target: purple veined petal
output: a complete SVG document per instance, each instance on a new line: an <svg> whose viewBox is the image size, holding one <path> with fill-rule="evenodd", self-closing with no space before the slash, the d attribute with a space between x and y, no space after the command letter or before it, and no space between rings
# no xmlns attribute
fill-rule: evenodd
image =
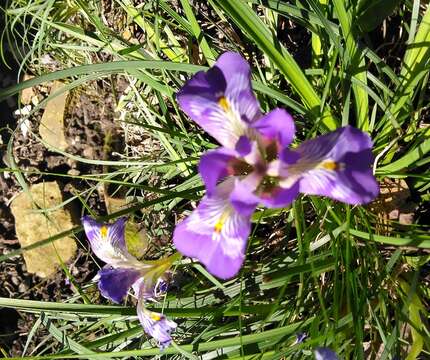
<svg viewBox="0 0 430 360"><path fill-rule="evenodd" d="M169 346L172 340L171 333L177 326L175 322L166 318L163 314L159 313L153 312L145 308L143 302L139 300L137 308L137 314L140 322L146 334L147 334L156 340L159 344L160 350L164 350L165 348Z"/></svg>
<svg viewBox="0 0 430 360"><path fill-rule="evenodd" d="M312 195L323 195L350 204L364 204L373 200L379 193L379 186L372 172L373 155L371 151L372 142L369 136L361 131L350 126L346 126L335 131L305 142L296 150L301 155L301 159L286 169L294 176L301 175L300 184L300 192Z"/></svg>
<svg viewBox="0 0 430 360"><path fill-rule="evenodd" d="M229 179L219 184L213 197L204 197L198 206L191 215L176 226L173 238L176 247L183 255L196 258L202 262L210 273L222 279L228 279L235 276L239 272L244 260L247 240L251 229L250 216L244 216L235 211L230 202L229 197L233 190L234 186L234 179Z"/></svg>
<svg viewBox="0 0 430 360"><path fill-rule="evenodd" d="M125 242L125 224L128 218L124 217L121 217L112 224L108 224L100 223L88 216L84 216L81 220L87 237L93 251L97 257L108 264L113 266L132 267L140 267L141 263L128 252Z"/></svg>
<svg viewBox="0 0 430 360"><path fill-rule="evenodd" d="M266 139L270 141L276 141L280 149L284 148L289 145L292 141L295 135L295 125L292 116L288 112L280 108L278 108L273 110L266 114L253 124L252 123L252 127L261 135Z"/></svg>
<svg viewBox="0 0 430 360"><path fill-rule="evenodd" d="M297 162L300 158L300 154L296 151L292 150L288 148L286 148L282 150L279 155L279 158L283 164L290 165L297 163Z"/></svg>
<svg viewBox="0 0 430 360"><path fill-rule="evenodd" d="M371 150L373 143L369 135L360 130L348 125L331 132L303 142L296 150L301 156L302 160L304 159L309 162L321 161L327 159L334 161L342 161L343 157L348 153L357 153L366 150Z"/></svg>
<svg viewBox="0 0 430 360"><path fill-rule="evenodd" d="M352 205L363 204L369 203L377 197L379 193L379 186L370 168L363 168L362 163L367 161L370 164L373 160L373 156L370 150L364 150L359 153L346 155L341 163L340 168L336 169L317 168L306 173L300 180L300 192L307 194L326 196Z"/></svg>
<svg viewBox="0 0 430 360"><path fill-rule="evenodd" d="M156 283L154 287L154 293L155 297L159 297L166 293L168 293L167 292L169 288L169 284L165 279L161 278L159 278Z"/></svg>
<svg viewBox="0 0 430 360"><path fill-rule="evenodd" d="M227 148L234 149L237 142L242 135L246 135L248 131L248 124L256 120L260 115L259 104L252 91L251 84L251 73L249 65L238 53L227 52L220 56L214 66L206 72L199 72L186 82L177 95L177 99L182 110L221 144Z"/></svg>
<svg viewBox="0 0 430 360"><path fill-rule="evenodd" d="M257 100L252 90L251 79L251 70L247 61L239 54L235 52L224 52L218 59L214 66L221 70L226 80L226 87L224 96L230 106L235 113L239 114L242 120L249 124L258 119L261 115L259 102Z"/></svg>
<svg viewBox="0 0 430 360"><path fill-rule="evenodd" d="M202 155L199 165L199 172L205 185L208 197L212 196L219 181L226 177L229 173L229 163L235 159L236 155L234 151L229 149L223 148L222 147L217 149L209 151Z"/></svg>
<svg viewBox="0 0 430 360"><path fill-rule="evenodd" d="M117 268L105 267L98 272L99 278L98 286L101 293L104 297L111 300L116 303L120 303L124 298L127 295L128 291L137 280L142 276L140 271L132 268Z"/></svg>
<svg viewBox="0 0 430 360"><path fill-rule="evenodd" d="M317 360L338 360L338 358L335 352L329 348L319 347L314 350L315 358Z"/></svg>

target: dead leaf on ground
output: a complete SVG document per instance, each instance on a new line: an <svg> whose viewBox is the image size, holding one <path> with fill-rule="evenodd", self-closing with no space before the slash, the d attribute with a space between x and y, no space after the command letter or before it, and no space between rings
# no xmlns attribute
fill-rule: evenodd
<svg viewBox="0 0 430 360"><path fill-rule="evenodd" d="M11 210L15 220L16 233L21 247L25 247L46 239L60 233L73 228L70 212L61 208L43 213L39 209L50 209L58 207L62 202L62 195L59 187L56 182L46 182L37 184L31 186L28 193L22 192L14 199L11 205ZM69 261L75 254L77 247L74 239L70 237L64 237L59 240L24 252L23 254L27 267L28 273L34 273L41 277L48 277L56 273L61 261L65 263Z"/></svg>

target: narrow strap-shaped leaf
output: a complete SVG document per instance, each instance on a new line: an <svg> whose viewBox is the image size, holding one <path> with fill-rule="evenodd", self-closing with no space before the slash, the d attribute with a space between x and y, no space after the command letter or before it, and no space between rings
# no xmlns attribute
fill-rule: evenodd
<svg viewBox="0 0 430 360"><path fill-rule="evenodd" d="M354 75L351 76L364 84L367 84L367 72L363 54L360 50L354 37L355 34L351 14L346 11L345 7L344 0L334 0L334 7L339 19L346 45L346 49L349 56L349 72ZM367 93L365 89L353 83L352 86L353 91L356 101L354 102L355 106L357 121L357 126L366 132L369 128L368 111L369 106Z"/></svg>
<svg viewBox="0 0 430 360"><path fill-rule="evenodd" d="M293 88L300 96L302 101L310 111L310 113L315 118L322 116L321 123L327 129L332 130L337 127L338 122L332 115L328 107L321 116L320 111L320 99L303 72L290 53L278 41L274 40L274 35L270 33L263 21L257 15L243 0L215 0L218 6L224 10L237 24L241 29L247 33L250 37L278 68Z"/></svg>

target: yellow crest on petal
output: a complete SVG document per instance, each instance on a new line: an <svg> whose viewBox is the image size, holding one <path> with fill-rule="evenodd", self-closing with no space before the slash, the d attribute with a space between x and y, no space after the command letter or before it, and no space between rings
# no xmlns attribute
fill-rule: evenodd
<svg viewBox="0 0 430 360"><path fill-rule="evenodd" d="M152 320L156 321L160 321L161 319L161 315L157 313L153 312L151 312L150 316Z"/></svg>
<svg viewBox="0 0 430 360"><path fill-rule="evenodd" d="M330 160L326 160L328 161L323 162L322 167L327 170L332 171L337 170L338 168L338 164L337 162Z"/></svg>
<svg viewBox="0 0 430 360"><path fill-rule="evenodd" d="M100 229L100 234L103 239L107 237L108 230L107 226L102 226Z"/></svg>
<svg viewBox="0 0 430 360"><path fill-rule="evenodd" d="M220 220L215 224L214 231L219 234L222 230L224 223L222 220L222 219Z"/></svg>
<svg viewBox="0 0 430 360"><path fill-rule="evenodd" d="M230 211L228 210L226 211L224 211L219 218L214 227L214 231L216 234L220 234L228 217L230 216Z"/></svg>
<svg viewBox="0 0 430 360"><path fill-rule="evenodd" d="M226 112L228 112L230 109L230 105L226 97L222 96L218 99L218 105Z"/></svg>

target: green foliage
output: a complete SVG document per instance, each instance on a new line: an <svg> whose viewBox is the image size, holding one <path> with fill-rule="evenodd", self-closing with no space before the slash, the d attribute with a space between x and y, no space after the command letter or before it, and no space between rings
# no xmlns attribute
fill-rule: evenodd
<svg viewBox="0 0 430 360"><path fill-rule="evenodd" d="M392 14L397 7L401 4L402 0L364 0L359 3L357 14L357 24L361 31L365 32L369 32L373 30L383 22L386 18Z"/></svg>
<svg viewBox="0 0 430 360"><path fill-rule="evenodd" d="M196 167L200 154L215 144L178 109L174 94L191 74L206 68L225 50L240 51L253 65L253 85L264 110L283 105L295 116L299 134L296 143L342 125L351 124L369 132L375 143L375 172L378 177L405 178L419 206L428 210L430 146L428 124L430 36L430 8L417 1L330 1L228 0L186 1L148 0L137 6L135 1L117 0L112 3L119 30L106 23L106 12L99 2L72 1L10 0L6 8L7 24L2 38L21 64L21 72L33 72L37 77L0 91L0 101L29 87L60 79L66 82L68 91L77 91L92 81L101 79L110 84L113 76L122 76L131 84L128 92L116 104L123 125L135 125L160 147L160 151L135 157L124 153L121 161L91 160L58 150L63 156L86 164L103 166L103 174L74 176L89 184L87 189L78 191L70 201L78 201L89 211L88 196L102 185L124 190L135 202L129 207L108 215L110 219L129 213L148 231L148 240L171 235L177 217L188 214L194 201L199 201L203 188ZM430 293L420 273L426 266L421 253L430 247L429 228L418 215L414 224L384 223L374 207L349 207L324 198L303 196L290 208L278 210L259 210L254 217L254 228L244 269L236 279L222 283L209 275L202 266L186 259L176 263L176 272L187 276L177 291L171 291L157 308L179 323L174 345L163 352L168 357L193 358L197 356L250 359L310 359L316 346L331 346L343 359L390 358L396 355L410 359L427 358L430 351L427 305ZM29 335L29 342L39 327L47 331L46 341L29 358L140 358L160 355L159 349L143 334L133 307L84 304L80 293L89 293L94 288L89 284L78 284L82 287L67 303L41 302L0 298L0 305L38 314L38 319ZM12 138L6 154L11 161L8 169L25 189L28 174L13 163ZM383 35L380 23L398 19L399 28L392 34L398 44L395 48ZM144 34L139 43L131 42L125 34L131 23ZM64 235L81 233L82 227L76 228L40 242L60 241ZM56 62L55 69L49 69L40 62L47 53ZM295 333L307 332L309 339L302 344L295 344ZM166 220L156 229L151 222L154 213ZM293 31L298 31L303 41L294 51ZM0 255L1 262L28 249ZM171 253L171 246L157 249L159 256ZM73 175L45 174L66 181ZM32 109L34 113L47 102L49 97ZM371 32L383 39L375 45Z"/></svg>

